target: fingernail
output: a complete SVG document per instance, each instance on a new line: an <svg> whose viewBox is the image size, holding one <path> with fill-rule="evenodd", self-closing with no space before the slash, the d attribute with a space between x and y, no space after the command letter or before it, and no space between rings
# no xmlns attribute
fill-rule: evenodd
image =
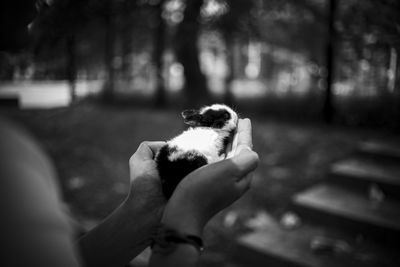
<svg viewBox="0 0 400 267"><path fill-rule="evenodd" d="M247 124L251 124L251 120L249 118L245 118L244 117L243 122Z"/></svg>

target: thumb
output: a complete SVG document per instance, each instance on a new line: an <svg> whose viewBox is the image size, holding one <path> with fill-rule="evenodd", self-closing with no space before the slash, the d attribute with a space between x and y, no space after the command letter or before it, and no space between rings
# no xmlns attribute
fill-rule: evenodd
<svg viewBox="0 0 400 267"><path fill-rule="evenodd" d="M239 180L257 168L259 160L258 154L247 147L244 147L240 149L239 153L230 159L235 167L234 169L235 171L237 180Z"/></svg>
<svg viewBox="0 0 400 267"><path fill-rule="evenodd" d="M243 171L240 176L236 177L235 186L238 191L241 195L242 194L248 190L250 188L253 175L252 171L253 171L257 168L258 162L259 161L258 154L246 147L247 148L241 149L239 150L239 154L235 157L233 159L236 163L237 164L244 167Z"/></svg>

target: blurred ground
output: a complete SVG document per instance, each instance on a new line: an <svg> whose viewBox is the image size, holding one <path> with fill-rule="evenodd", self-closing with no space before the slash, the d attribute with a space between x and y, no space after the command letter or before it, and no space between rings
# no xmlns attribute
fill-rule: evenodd
<svg viewBox="0 0 400 267"><path fill-rule="evenodd" d="M184 127L177 110L169 110L157 111L149 109L121 108L89 103L82 103L71 107L46 110L29 110L3 109L3 114L22 124L36 137L53 159L58 171L66 202L70 204L72 212L83 222L96 221L106 216L123 200L127 193L129 180L128 171L128 161L142 140L165 140L179 133ZM392 134L369 130L351 130L337 127L312 124L304 125L274 120L267 120L258 115L250 115L240 111L242 117L252 117L254 146L260 157L260 164L253 181L252 189L244 197L228 209L244 216L249 216L260 210L264 210L278 218L287 210L291 195L323 179L329 163L344 156L353 149L357 141L368 139L396 139ZM230 249L222 241L224 234L234 234L242 229L226 229L225 210L209 223L206 233L206 243L216 251Z"/></svg>

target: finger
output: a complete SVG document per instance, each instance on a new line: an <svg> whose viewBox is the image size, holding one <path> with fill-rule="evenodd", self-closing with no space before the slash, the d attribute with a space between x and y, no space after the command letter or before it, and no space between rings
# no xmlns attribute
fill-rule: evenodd
<svg viewBox="0 0 400 267"><path fill-rule="evenodd" d="M258 156L255 152L248 149L243 149L239 154L229 159L224 160L202 167L203 171L205 171L204 176L209 176L222 178L223 177L230 177L236 181L240 180L246 175L251 172L257 167L258 163Z"/></svg>
<svg viewBox="0 0 400 267"><path fill-rule="evenodd" d="M141 143L136 151L133 155L132 157L133 159L148 160L154 159L154 158L156 154L162 146L166 144L166 142L160 141L154 141L152 142L146 141Z"/></svg>
<svg viewBox="0 0 400 267"><path fill-rule="evenodd" d="M252 141L252 128L250 119L246 118L247 119L240 119L238 123L237 142L236 154L240 153L240 152L243 148L247 148L252 149L253 146Z"/></svg>
<svg viewBox="0 0 400 267"><path fill-rule="evenodd" d="M253 176L253 172L251 172L248 174L238 181L237 181L235 185L236 187L241 193L242 194L248 190L250 188Z"/></svg>

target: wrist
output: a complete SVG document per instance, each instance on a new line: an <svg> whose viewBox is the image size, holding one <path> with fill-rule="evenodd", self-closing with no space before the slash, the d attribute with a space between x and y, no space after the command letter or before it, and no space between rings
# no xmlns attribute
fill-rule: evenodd
<svg viewBox="0 0 400 267"><path fill-rule="evenodd" d="M194 247L197 251L201 252L204 248L202 238L196 235L192 235L184 233L162 223L161 223L152 238L151 248L155 251L162 254L168 254L172 252L177 249L177 246L184 245L188 245Z"/></svg>
<svg viewBox="0 0 400 267"><path fill-rule="evenodd" d="M173 209L167 206L162 217L161 223L175 230L186 234L199 236L201 237L203 232L204 224L201 219L192 212L186 211L179 209Z"/></svg>
<svg viewBox="0 0 400 267"><path fill-rule="evenodd" d="M190 219L188 219L178 218L177 220L168 218L163 218L161 221L163 224L173 229L178 231L189 235L202 236L203 231L203 227L197 223Z"/></svg>
<svg viewBox="0 0 400 267"><path fill-rule="evenodd" d="M164 205L152 205L151 207L146 203L142 201L133 202L128 198L122 203L121 208L127 219L130 218L133 222L131 223L137 224L138 218L140 218L145 229L152 232L156 229L159 224L161 220L164 208Z"/></svg>

